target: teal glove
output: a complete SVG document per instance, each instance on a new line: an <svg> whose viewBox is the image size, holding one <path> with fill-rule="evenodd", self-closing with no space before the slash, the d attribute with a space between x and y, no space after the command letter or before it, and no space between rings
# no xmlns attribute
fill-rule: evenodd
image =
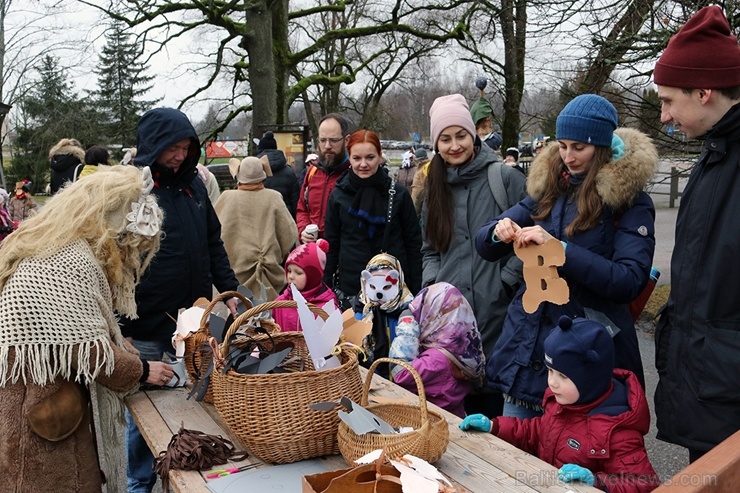
<svg viewBox="0 0 740 493"><path fill-rule="evenodd" d="M459 425L459 428L464 431L469 430L474 430L486 432L490 433L492 426L491 420L482 414L467 415Z"/></svg>
<svg viewBox="0 0 740 493"><path fill-rule="evenodd" d="M592 472L588 469L575 464L565 464L558 470L558 479L567 483L575 480L579 480L593 487L595 478Z"/></svg>

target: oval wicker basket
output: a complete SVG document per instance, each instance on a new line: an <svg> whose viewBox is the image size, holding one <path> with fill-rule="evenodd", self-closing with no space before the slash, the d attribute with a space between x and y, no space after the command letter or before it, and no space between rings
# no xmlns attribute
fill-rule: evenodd
<svg viewBox="0 0 740 493"><path fill-rule="evenodd" d="M209 327L209 320L211 312L218 303L228 298L235 297L239 298L246 307L251 308L252 304L249 300L240 293L235 291L226 291L217 296L207 305L201 318L199 329L195 332L191 333L185 340L185 355L184 360L190 381L193 385L197 384L202 372L205 372L208 362L204 362L204 358L212 358L212 352L208 342L210 336ZM212 384L210 384L206 393L203 399L204 402L213 403L213 397Z"/></svg>
<svg viewBox="0 0 740 493"><path fill-rule="evenodd" d="M223 374L224 360L229 351L229 339L244 320L267 309L296 307L295 301L276 301L256 306L237 318L229 329L220 350L212 376L215 406L224 421L254 455L268 463L288 463L339 452L336 439L339 420L337 413L310 410L309 404L322 401L337 401L344 395L356 401L362 395L362 383L355 351L343 347L341 355L342 366L322 371L314 370L302 332L282 332L270 335L257 335L251 338L267 344L270 337L275 344L288 340L295 345L288 358L299 356L298 361L286 365L286 369L299 370L302 365L304 370L291 373L244 375L230 370ZM309 308L325 320L328 315L319 308L309 304Z"/></svg>
<svg viewBox="0 0 740 493"><path fill-rule="evenodd" d="M441 414L427 409L427 405L423 382L414 368L405 362L389 358L377 358L368 371L363 387L361 405L394 427L414 427L413 431L396 434L385 434L369 433L358 436L345 422L340 422L337 436L340 452L349 466L356 466L355 460L374 450L383 449L389 458L399 458L408 453L432 463L440 459L445 452L449 441L449 430L447 421ZM389 403L368 405L368 395L375 368L381 363L389 363L403 366L413 376L418 390L419 404L399 403Z"/></svg>

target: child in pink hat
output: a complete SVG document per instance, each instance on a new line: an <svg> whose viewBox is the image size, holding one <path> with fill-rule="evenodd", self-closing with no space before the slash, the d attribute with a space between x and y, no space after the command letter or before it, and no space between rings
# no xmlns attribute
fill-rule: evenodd
<svg viewBox="0 0 740 493"><path fill-rule="evenodd" d="M334 308L338 308L338 302L335 294L322 280L326 263L326 253L329 248L329 243L323 239L319 239L318 241L301 245L291 251L285 263L285 272L288 285L283 292L275 301L288 300L293 300L290 284L294 284L308 303L321 307L331 300L334 304ZM272 314L275 321L280 327L282 332L302 330L296 308L275 308Z"/></svg>

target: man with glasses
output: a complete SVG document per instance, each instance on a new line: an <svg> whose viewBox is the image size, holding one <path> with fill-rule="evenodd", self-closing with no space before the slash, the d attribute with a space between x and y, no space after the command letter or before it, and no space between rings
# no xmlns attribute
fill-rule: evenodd
<svg viewBox="0 0 740 493"><path fill-rule="evenodd" d="M349 126L347 120L337 113L330 113L323 117L319 123L318 142L319 163L313 165L307 170L301 188L297 208L296 220L301 242L306 243L313 242L324 236L324 223L328 199L338 180L350 166L346 151L346 146L349 134ZM306 233L305 228L310 224L318 225L318 234Z"/></svg>

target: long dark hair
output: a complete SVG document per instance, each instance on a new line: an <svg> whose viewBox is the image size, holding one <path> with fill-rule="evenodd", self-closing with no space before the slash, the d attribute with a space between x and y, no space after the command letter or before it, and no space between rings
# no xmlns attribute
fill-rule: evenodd
<svg viewBox="0 0 740 493"><path fill-rule="evenodd" d="M446 253L449 248L454 227L454 218L452 190L447 180L447 167L441 155L437 152L432 159L428 166L428 172L425 186L427 193L426 197L427 207L427 216L425 222L425 236L436 252Z"/></svg>
<svg viewBox="0 0 740 493"><path fill-rule="evenodd" d="M567 238L571 238L577 233L586 231L594 227L599 221L603 208L603 202L596 189L598 171L613 158L611 147L597 146L593 158L591 166L582 184L576 189L574 197L576 201L577 211L575 219L566 227L565 231ZM548 170L547 183L551 185L547 187L532 216L535 221L543 220L549 216L558 197L568 192L568 185L563 175L566 168L560 157L550 160L550 166Z"/></svg>

